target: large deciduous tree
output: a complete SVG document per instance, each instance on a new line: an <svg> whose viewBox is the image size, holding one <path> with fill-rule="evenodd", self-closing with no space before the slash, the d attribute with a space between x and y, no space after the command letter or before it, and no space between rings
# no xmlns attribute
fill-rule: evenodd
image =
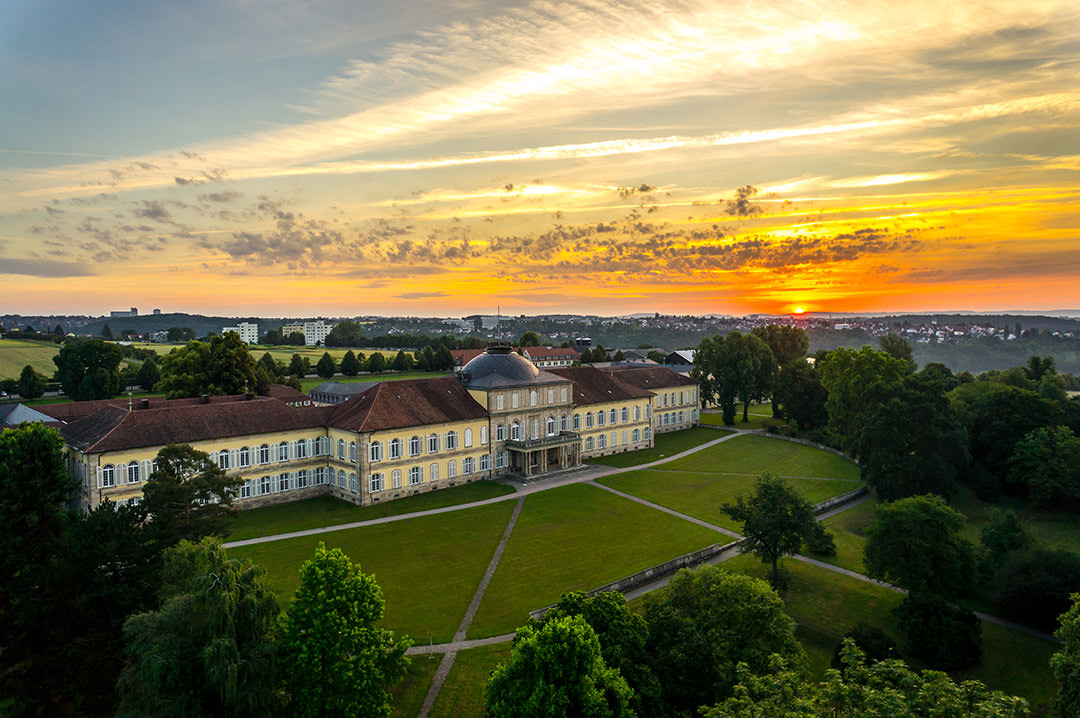
<svg viewBox="0 0 1080 718"><path fill-rule="evenodd" d="M1062 642L1061 648L1050 659L1051 670L1058 685L1058 693L1053 703L1061 716L1080 716L1080 593L1075 593L1070 596L1072 604L1068 611L1060 616L1060 625L1055 634Z"/></svg>
<svg viewBox="0 0 1080 718"><path fill-rule="evenodd" d="M702 705L713 704L728 697L737 681L736 666L741 662L758 675L772 671L772 654L779 654L801 666L806 659L794 634L795 624L785 611L783 601L765 581L729 572L716 566L706 565L692 571L684 569L675 575L668 586L645 596L645 615L649 628L648 648L653 660L653 670L660 682L663 699L670 714L690 714Z"/></svg>
<svg viewBox="0 0 1080 718"><path fill-rule="evenodd" d="M327 716L386 716L390 713L387 689L403 677L408 662L405 653L411 642L407 637L395 641L392 631L377 626L383 615L384 603L382 593L373 576L365 574L339 549L328 549L320 542L313 559L305 562L300 570L300 585L281 619L279 631L280 660L289 669L282 672L282 685L288 697L288 715L304 718Z"/></svg>
<svg viewBox="0 0 1080 718"><path fill-rule="evenodd" d="M827 392L822 384L819 371L811 364L801 359L797 359L781 368L777 378L773 395L774 406L779 405L782 409L782 414L788 419L795 422L800 430L806 431L823 427L829 418L826 410Z"/></svg>
<svg viewBox="0 0 1080 718"><path fill-rule="evenodd" d="M743 335L738 332L732 332L723 337L716 336L702 340L695 352L691 376L700 382L703 400L718 403L721 407L725 424L733 424L735 417L735 401L744 402L743 421L748 421L748 407L750 402L764 398L772 388L772 378L776 370L776 362L771 350L761 338L752 334Z"/></svg>
<svg viewBox="0 0 1080 718"><path fill-rule="evenodd" d="M169 716L199 718L206 716L272 716L279 706L275 690L273 629L280 610L261 566L227 557L218 540L209 537L197 544L185 541L168 550L164 566L160 608L131 616L124 625L128 659L117 683L121 698L118 716Z"/></svg>
<svg viewBox="0 0 1080 718"><path fill-rule="evenodd" d="M253 391L258 384L256 373L256 364L248 348L235 332L227 332L224 337L211 337L209 342L191 341L184 347L175 349L162 359L161 378L158 389L164 392L167 398L195 397L203 394L214 395L238 394Z"/></svg>
<svg viewBox="0 0 1080 718"><path fill-rule="evenodd" d="M1037 505L1075 508L1080 505L1080 439L1067 426L1053 426L1034 429L1017 442L1010 458L1007 479L1010 483L1026 486L1030 500Z"/></svg>
<svg viewBox="0 0 1080 718"><path fill-rule="evenodd" d="M828 393L827 406L829 431L840 439L842 447L850 454L857 455L870 417L876 409L899 391L903 377L908 374L908 364L883 352L865 346L858 350L842 348L829 352L817 362L823 385Z"/></svg>
<svg viewBox="0 0 1080 718"><path fill-rule="evenodd" d="M745 539L740 545L739 552L752 552L764 562L771 565L770 580L775 587L779 579L779 560L782 556L798 554L805 540L811 536L816 522L811 504L788 483L783 478L764 472L756 480L753 492L747 497L739 495L734 504L725 504L721 509L733 519L742 523Z"/></svg>
<svg viewBox="0 0 1080 718"><path fill-rule="evenodd" d="M114 397L120 391L120 379L119 366L124 354L118 345L98 340L90 340L82 342L69 341L65 343L53 360L57 367L56 377L66 394L76 401L103 399Z"/></svg>
<svg viewBox="0 0 1080 718"><path fill-rule="evenodd" d="M160 542L168 546L182 539L197 540L206 535L221 533L224 528L223 518L231 513L232 500L243 480L228 475L205 453L185 444L172 444L164 447L157 453L156 466L143 488L143 502L152 521L152 527Z"/></svg>
<svg viewBox="0 0 1080 718"><path fill-rule="evenodd" d="M809 340L804 330L794 326L779 326L772 323L763 327L755 327L751 333L764 341L769 347L773 354L775 365L772 372L769 393L772 397L772 410L773 416L781 416L782 403L777 398L778 391L782 385L779 376L778 369L805 357L809 348Z"/></svg>
<svg viewBox="0 0 1080 718"><path fill-rule="evenodd" d="M867 541L864 547L864 562L868 575L897 585L911 591L926 592L948 597L962 595L972 587L975 577L975 547L961 535L965 518L946 504L942 497L935 495L922 495L901 499L892 503L879 505L875 510L875 518L866 529Z"/></svg>
<svg viewBox="0 0 1080 718"><path fill-rule="evenodd" d="M26 365L22 370L18 382L18 392L21 397L28 400L32 400L41 397L44 393L44 382L42 378L31 365Z"/></svg>
<svg viewBox="0 0 1080 718"><path fill-rule="evenodd" d="M605 664L598 637L582 616L558 616L537 626L527 625L518 630L510 660L495 669L490 678L485 696L485 705L488 715L512 718L627 718L636 715L629 707L631 690L618 671Z"/></svg>

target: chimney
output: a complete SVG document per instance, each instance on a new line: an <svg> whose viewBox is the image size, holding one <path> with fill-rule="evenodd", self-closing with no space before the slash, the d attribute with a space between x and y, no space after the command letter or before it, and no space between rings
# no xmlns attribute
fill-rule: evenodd
<svg viewBox="0 0 1080 718"><path fill-rule="evenodd" d="M207 394L202 394L200 399L200 403L203 404L209 404L209 395Z"/></svg>
<svg viewBox="0 0 1080 718"><path fill-rule="evenodd" d="M147 398L142 398L140 401L140 409L150 409L150 400Z"/></svg>

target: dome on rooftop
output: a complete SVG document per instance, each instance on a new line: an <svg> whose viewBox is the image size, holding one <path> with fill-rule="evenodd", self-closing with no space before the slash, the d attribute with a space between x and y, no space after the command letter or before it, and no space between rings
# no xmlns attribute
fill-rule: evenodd
<svg viewBox="0 0 1080 718"><path fill-rule="evenodd" d="M542 379L540 370L531 362L515 352L511 347L504 346L488 347L484 353L469 361L461 370L460 377L466 388L487 389L499 386L519 386L534 383L547 383Z"/></svg>

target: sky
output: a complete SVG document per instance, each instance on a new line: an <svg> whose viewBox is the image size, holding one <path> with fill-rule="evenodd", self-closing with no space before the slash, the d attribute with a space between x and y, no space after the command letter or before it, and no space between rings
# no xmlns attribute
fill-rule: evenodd
<svg viewBox="0 0 1080 718"><path fill-rule="evenodd" d="M0 12L0 313L99 314L130 307L231 316L550 314L868 312L1080 309L1080 4L1072 0L913 0L669 1L307 0L7 0Z"/></svg>

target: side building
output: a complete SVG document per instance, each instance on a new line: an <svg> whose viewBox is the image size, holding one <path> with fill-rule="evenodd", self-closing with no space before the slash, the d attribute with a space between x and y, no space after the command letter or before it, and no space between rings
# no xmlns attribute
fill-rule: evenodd
<svg viewBox="0 0 1080 718"><path fill-rule="evenodd" d="M699 386L697 381L684 374L679 373L661 365L632 367L623 365L609 367L604 370L614 379L620 383L650 392L652 396L651 412L653 433L661 433L689 428L699 424Z"/></svg>

